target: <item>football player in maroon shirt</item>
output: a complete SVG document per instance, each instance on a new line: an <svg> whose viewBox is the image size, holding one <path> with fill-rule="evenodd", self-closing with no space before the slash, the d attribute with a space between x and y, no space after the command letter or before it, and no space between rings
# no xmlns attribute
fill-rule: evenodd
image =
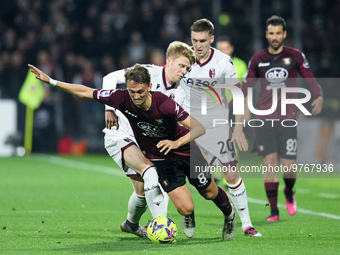
<svg viewBox="0 0 340 255"><path fill-rule="evenodd" d="M316 115L321 112L323 103L323 93L320 86L314 77L309 67L309 64L302 52L297 49L285 46L283 43L287 34L285 21L282 17L276 16L272 16L266 22L266 37L268 41L269 47L260 51L253 55L249 63L249 69L247 77L243 84L242 89L246 97L247 96L248 88L254 86L258 77L260 80L261 88L257 107L256 110L269 110L276 101L275 110L271 113L267 115L257 115L256 119L263 120L264 125L260 127L256 127L256 144L257 150L262 157L267 170L264 174L264 185L271 209L271 214L266 221L279 221L279 212L277 206L277 194L279 182L277 175L274 169L278 167L278 162L281 162L282 175L285 185L284 192L286 200L286 206L287 210L290 215L295 215L297 208L296 201L293 195L293 189L296 179L296 173L292 172L292 165L295 164L297 156L297 130L296 125L291 125L291 127L287 127L281 124L283 120L296 123L296 117L297 107L293 104L283 104L286 108L281 110L281 104L286 100L281 98L282 93L286 88L297 87L298 73L304 78L309 86L311 93L314 98L312 105L312 114ZM297 93L288 93L286 99L298 99ZM250 120L250 111L244 115L246 119ZM277 98L272 98L275 90L277 93ZM266 120L279 120L277 121L264 121Z"/></svg>

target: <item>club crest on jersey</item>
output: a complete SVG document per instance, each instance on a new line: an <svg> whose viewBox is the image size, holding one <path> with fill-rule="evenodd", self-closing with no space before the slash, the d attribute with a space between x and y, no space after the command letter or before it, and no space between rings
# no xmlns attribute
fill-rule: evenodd
<svg viewBox="0 0 340 255"><path fill-rule="evenodd" d="M209 74L210 78L215 78L216 74L215 70L216 69L212 68L209 70Z"/></svg>
<svg viewBox="0 0 340 255"><path fill-rule="evenodd" d="M160 84L157 84L156 89L159 89L160 88Z"/></svg>
<svg viewBox="0 0 340 255"><path fill-rule="evenodd" d="M288 66L292 63L292 59L289 57L285 58L283 58L282 61L286 66Z"/></svg>
<svg viewBox="0 0 340 255"><path fill-rule="evenodd" d="M163 119L155 119L155 121L156 125L160 125L163 124Z"/></svg>

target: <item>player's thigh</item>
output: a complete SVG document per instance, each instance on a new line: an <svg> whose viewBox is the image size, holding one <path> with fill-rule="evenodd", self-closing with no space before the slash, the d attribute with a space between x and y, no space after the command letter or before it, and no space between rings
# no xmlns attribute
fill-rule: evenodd
<svg viewBox="0 0 340 255"><path fill-rule="evenodd" d="M194 210L194 204L192 196L188 187L186 184L183 185L173 190L168 193L169 197L178 211L181 215L190 215Z"/></svg>
<svg viewBox="0 0 340 255"><path fill-rule="evenodd" d="M264 156L263 159L264 165L270 168L271 167L277 166L278 164L278 154L275 152L271 153L270 153Z"/></svg>
<svg viewBox="0 0 340 255"><path fill-rule="evenodd" d="M212 179L209 185L206 189L201 189L197 188L197 189L201 196L208 200L212 200L216 198L218 194L218 188L215 183L213 179Z"/></svg>
<svg viewBox="0 0 340 255"><path fill-rule="evenodd" d="M105 147L108 153L117 164L121 168L123 169L128 177L133 177L141 174L144 169L148 166L152 165L151 161L148 160L142 153L139 148L136 144L132 137L126 136L121 135L117 133L115 136L113 136L106 134L105 137Z"/></svg>
<svg viewBox="0 0 340 255"><path fill-rule="evenodd" d="M104 138L105 144L105 148L107 152L110 156L117 164L117 165L125 171L127 170L124 159L124 153L126 149L133 145L137 146L133 138L131 137L122 135L118 133L110 132L112 133L106 133Z"/></svg>
<svg viewBox="0 0 340 255"><path fill-rule="evenodd" d="M132 184L135 192L138 195L143 196L145 195L144 190L144 183L141 177L138 177L134 178L130 178Z"/></svg>
<svg viewBox="0 0 340 255"><path fill-rule="evenodd" d="M279 140L279 149L278 156L285 159L292 160L296 160L297 156L298 143L297 138L297 128L295 127L284 127L280 126L278 130L280 139Z"/></svg>
<svg viewBox="0 0 340 255"><path fill-rule="evenodd" d="M153 165L153 163L145 157L139 148L134 144L124 149L123 154L123 158L125 162L126 166L134 170L140 174L142 174L142 171L148 166Z"/></svg>
<svg viewBox="0 0 340 255"><path fill-rule="evenodd" d="M230 127L226 125L221 126L216 128L207 128L206 133L202 136L196 139L197 144L199 145L206 157L209 164L217 166L220 162L224 165L229 165L238 162L236 150L235 143L230 142L231 140L231 132Z"/></svg>
<svg viewBox="0 0 340 255"><path fill-rule="evenodd" d="M256 137L255 142L256 150L260 156L264 157L269 154L278 152L278 144L279 138L276 129L275 124L273 127L271 122L264 122L264 125L261 127L256 127L255 130Z"/></svg>
<svg viewBox="0 0 340 255"><path fill-rule="evenodd" d="M191 154L189 158L184 159L180 162L179 167L183 173L187 176L190 183L192 185L197 189L199 189L204 190L208 188L211 183L212 179L212 177L210 169L208 166L208 164L201 151L198 146L191 146Z"/></svg>
<svg viewBox="0 0 340 255"><path fill-rule="evenodd" d="M163 160L161 161L153 161L153 162L157 169L157 171L159 178L159 182L161 185L164 191L168 193L177 188L182 186L187 183L186 182L186 176L184 172L178 167L178 163L170 161Z"/></svg>
<svg viewBox="0 0 340 255"><path fill-rule="evenodd" d="M226 179L227 183L230 184L236 184L238 181L240 177L237 165L235 162L234 164L226 165L228 166L223 166L223 174Z"/></svg>

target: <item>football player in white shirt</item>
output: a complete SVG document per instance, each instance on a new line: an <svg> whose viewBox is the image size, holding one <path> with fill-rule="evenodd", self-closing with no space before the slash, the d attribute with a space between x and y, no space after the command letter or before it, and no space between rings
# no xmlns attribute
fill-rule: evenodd
<svg viewBox="0 0 340 255"><path fill-rule="evenodd" d="M150 160L144 157L137 144L133 132L127 119L120 111L106 105L105 119L106 123L106 127L103 131L105 134L105 147L108 153L113 159L126 173L130 178L134 188L134 191L129 200L127 220L121 224L121 231L131 233L143 237L147 236L144 228L138 224L148 205L153 217L167 214L168 195L164 192L162 195L160 188L153 189L154 186L161 187L158 183L158 177L153 174L152 181L146 180L143 175L143 170L153 165ZM173 98L177 103L182 104L185 94L181 89L174 89L182 77L186 74L190 67L195 61L195 56L193 51L187 44L176 41L169 45L166 55L166 63L165 67L150 65L145 65L149 72L151 77L152 91L159 91ZM107 90L112 89L116 89L118 84L126 83L124 75L127 69L123 69L110 73L103 78L103 89ZM150 191L154 193L149 196ZM152 195L154 199L149 199Z"/></svg>
<svg viewBox="0 0 340 255"><path fill-rule="evenodd" d="M228 169L230 171L223 171L230 193L231 198L239 214L245 236L262 236L254 228L251 222L249 214L246 190L244 183L236 170L238 161L235 149L235 141L240 151L247 151L248 145L243 130L243 115L235 115L235 122L236 123L233 133L227 124L214 126L214 119L227 119L229 114L228 105L225 98L225 91L221 88L221 84L240 87L240 83L236 75L233 63L229 56L211 47L214 40L214 26L208 19L200 19L193 23L191 27L191 39L196 58L196 62L180 82L180 87L185 91L186 96L182 107L206 127L206 134L196 139L197 144L199 145L206 156L210 165L221 166L225 166L224 170ZM206 102L204 105L202 101Z"/></svg>

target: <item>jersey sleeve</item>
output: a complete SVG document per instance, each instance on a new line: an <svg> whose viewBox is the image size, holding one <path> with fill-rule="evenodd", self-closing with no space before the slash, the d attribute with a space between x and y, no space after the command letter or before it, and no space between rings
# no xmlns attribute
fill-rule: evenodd
<svg viewBox="0 0 340 255"><path fill-rule="evenodd" d="M231 58L228 56L225 72L225 81L227 85L232 86L240 87L240 82L238 78L236 73L234 64Z"/></svg>
<svg viewBox="0 0 340 255"><path fill-rule="evenodd" d="M173 89L172 91L171 89L171 94L168 96L177 102L177 104L178 104L183 107L183 104L186 96L185 92L182 87L183 86L177 86L177 88Z"/></svg>
<svg viewBox="0 0 340 255"><path fill-rule="evenodd" d="M323 92L321 87L315 78L311 70L310 69L309 64L303 52L298 51L296 58L298 64L298 68L299 72L303 78L305 78L308 85L314 98L316 98L319 96L323 96Z"/></svg>
<svg viewBox="0 0 340 255"><path fill-rule="evenodd" d="M122 98L124 97L123 92L122 90L118 90L114 89L110 90L98 89L93 91L93 98L103 104L111 106L111 107L119 109L119 106L121 102L121 100L125 100Z"/></svg>
<svg viewBox="0 0 340 255"><path fill-rule="evenodd" d="M116 89L117 84L124 83L125 83L125 79L124 75L126 71L126 69L122 69L114 72L109 73L109 74L105 76L104 75L102 88L105 90L109 90ZM105 110L114 110L114 108L110 106L106 105L105 106Z"/></svg>
<svg viewBox="0 0 340 255"><path fill-rule="evenodd" d="M151 64L145 64L141 65L144 66L147 70L148 68L149 73L151 77L157 73L157 69L155 65Z"/></svg>

